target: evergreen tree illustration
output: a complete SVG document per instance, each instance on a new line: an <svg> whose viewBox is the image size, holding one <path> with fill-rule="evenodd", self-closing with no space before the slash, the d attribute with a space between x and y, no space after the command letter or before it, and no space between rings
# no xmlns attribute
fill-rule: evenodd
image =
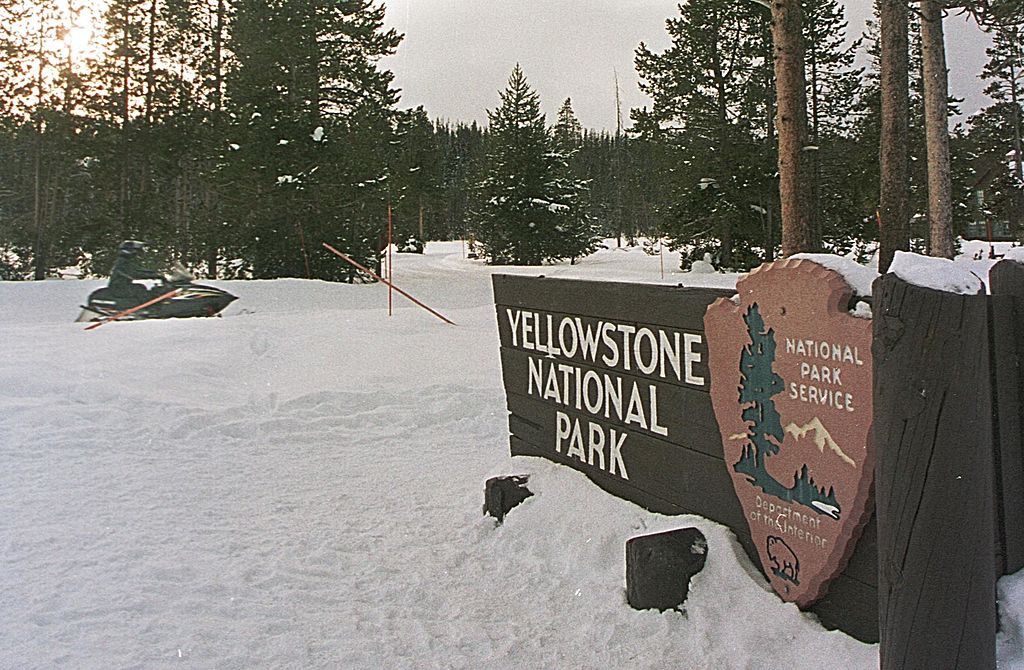
<svg viewBox="0 0 1024 670"><path fill-rule="evenodd" d="M741 380L739 400L743 406L742 419L750 424L747 435L749 440L737 469L744 460L754 469L750 474L764 484L763 477L768 477L763 460L778 452L784 435L781 418L771 397L784 390L784 381L773 369L772 365L775 359L776 345L773 329L766 329L758 305L753 303L744 317L750 341L742 350L740 364Z"/></svg>

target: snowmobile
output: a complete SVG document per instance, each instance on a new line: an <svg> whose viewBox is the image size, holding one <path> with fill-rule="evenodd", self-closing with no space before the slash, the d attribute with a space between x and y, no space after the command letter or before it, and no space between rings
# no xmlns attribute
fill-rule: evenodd
<svg viewBox="0 0 1024 670"><path fill-rule="evenodd" d="M217 315L238 297L218 288L192 283L193 278L181 264L176 264L164 274L164 278L147 291L144 285L138 285L141 290L131 295L113 291L108 287L97 289L91 293L78 318L77 322L103 321L176 290L173 295L119 317L118 320L130 320L172 318L207 317Z"/></svg>

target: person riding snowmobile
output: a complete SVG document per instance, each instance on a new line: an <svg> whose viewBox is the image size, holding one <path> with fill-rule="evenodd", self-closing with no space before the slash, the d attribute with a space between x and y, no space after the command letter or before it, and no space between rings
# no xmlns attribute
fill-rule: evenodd
<svg viewBox="0 0 1024 670"><path fill-rule="evenodd" d="M126 320L207 317L217 315L238 297L218 288L194 283L190 274L180 263L175 263L165 273L142 266L140 257L145 248L143 241L127 240L120 245L116 260L112 266L107 286L92 290L76 321L102 323L114 320ZM141 279L162 280L151 289L135 281Z"/></svg>
<svg viewBox="0 0 1024 670"><path fill-rule="evenodd" d="M143 285L134 282L140 279L164 279L164 273L141 266L139 256L145 249L145 243L129 239L120 245L117 258L111 270L108 286L112 293L124 297L129 297L141 302L149 298L149 290Z"/></svg>

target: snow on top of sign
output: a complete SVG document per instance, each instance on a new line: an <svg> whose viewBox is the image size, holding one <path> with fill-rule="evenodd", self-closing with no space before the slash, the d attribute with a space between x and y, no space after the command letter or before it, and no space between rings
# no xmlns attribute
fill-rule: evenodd
<svg viewBox="0 0 1024 670"><path fill-rule="evenodd" d="M855 317L868 319L872 318L873 314L871 307L869 304L863 301L858 301L852 310L850 310L850 314Z"/></svg>
<svg viewBox="0 0 1024 670"><path fill-rule="evenodd" d="M1004 259L1011 260L1024 263L1024 247L1020 246L1012 247L1005 251Z"/></svg>
<svg viewBox="0 0 1024 670"><path fill-rule="evenodd" d="M984 292L984 284L981 278L965 264L942 258L930 257L908 252L897 251L888 271L912 285L965 295L972 295Z"/></svg>
<svg viewBox="0 0 1024 670"><path fill-rule="evenodd" d="M857 296L871 296L872 284L878 275L877 271L873 268L861 265L848 258L832 254L801 253L792 256L791 258L809 260L834 271L842 275Z"/></svg>

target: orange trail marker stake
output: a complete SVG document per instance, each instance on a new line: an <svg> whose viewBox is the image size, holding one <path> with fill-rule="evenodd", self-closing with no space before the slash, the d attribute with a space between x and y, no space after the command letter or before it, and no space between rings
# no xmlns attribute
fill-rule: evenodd
<svg viewBox="0 0 1024 670"><path fill-rule="evenodd" d="M336 255L377 280L382 282L402 295L414 303L450 325L458 325L438 312L432 309L406 292L359 263L330 245L324 241L323 246Z"/></svg>
<svg viewBox="0 0 1024 670"><path fill-rule="evenodd" d="M392 246L393 241L392 208L389 202L387 210L388 220L387 237L388 241L387 254L387 259L388 279L393 282ZM393 315L393 297L392 284L389 282L388 303L388 311L389 317Z"/></svg>
<svg viewBox="0 0 1024 670"><path fill-rule="evenodd" d="M178 294L181 289L175 289L157 297L131 308L122 311L103 319L84 328L84 330L91 330L97 328L106 323L112 322L137 311Z"/></svg>

